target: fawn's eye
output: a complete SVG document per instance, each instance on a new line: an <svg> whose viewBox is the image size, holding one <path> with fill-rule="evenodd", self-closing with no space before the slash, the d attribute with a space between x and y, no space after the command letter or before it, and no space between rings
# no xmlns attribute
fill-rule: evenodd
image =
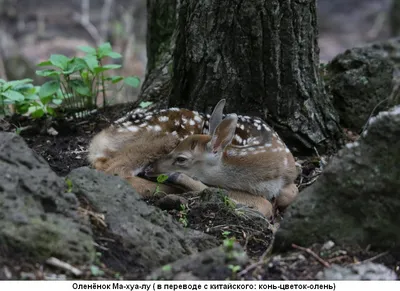
<svg viewBox="0 0 400 291"><path fill-rule="evenodd" d="M174 160L179 164L186 162L188 160L185 156L179 156Z"/></svg>

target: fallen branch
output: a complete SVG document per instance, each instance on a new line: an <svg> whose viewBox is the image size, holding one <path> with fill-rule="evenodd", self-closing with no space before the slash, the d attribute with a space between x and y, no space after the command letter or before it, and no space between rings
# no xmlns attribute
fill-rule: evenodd
<svg viewBox="0 0 400 291"><path fill-rule="evenodd" d="M292 247L299 250L303 251L309 254L313 257L320 263L326 267L329 268L330 266L331 265L316 254L316 253L311 250L311 249L299 246L295 244L292 244Z"/></svg>
<svg viewBox="0 0 400 291"><path fill-rule="evenodd" d="M80 276L82 273L82 271L65 262L62 261L54 257L52 257L47 260L46 259L46 263L55 267L69 271L76 276Z"/></svg>

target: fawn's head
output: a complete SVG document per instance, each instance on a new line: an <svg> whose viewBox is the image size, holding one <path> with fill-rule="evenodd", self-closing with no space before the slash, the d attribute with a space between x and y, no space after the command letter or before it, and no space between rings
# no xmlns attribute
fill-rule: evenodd
<svg viewBox="0 0 400 291"><path fill-rule="evenodd" d="M210 119L210 128L209 135L201 134L192 135L181 141L175 149L171 153L148 166L145 173L149 176L156 176L163 173L181 172L193 177L206 180L207 173L209 168L220 164L226 147L231 143L234 136L238 119L236 114L229 115L222 121L222 111L226 100L221 100L216 106Z"/></svg>

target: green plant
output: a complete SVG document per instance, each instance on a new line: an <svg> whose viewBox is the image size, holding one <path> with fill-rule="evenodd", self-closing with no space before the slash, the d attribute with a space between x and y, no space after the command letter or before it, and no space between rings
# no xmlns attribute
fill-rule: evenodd
<svg viewBox="0 0 400 291"><path fill-rule="evenodd" d="M90 269L92 276L99 277L103 275L104 275L104 271L99 268L99 267L95 265L92 265L91 264Z"/></svg>
<svg viewBox="0 0 400 291"><path fill-rule="evenodd" d="M228 207L228 208L233 210L234 208L235 210L235 204L229 197L225 195L224 197L223 195L223 199L224 205Z"/></svg>
<svg viewBox="0 0 400 291"><path fill-rule="evenodd" d="M223 245L226 251L228 251L228 252L233 250L234 244L236 239L233 237L229 238L227 238L223 240Z"/></svg>
<svg viewBox="0 0 400 291"><path fill-rule="evenodd" d="M162 271L167 272L172 270L172 269L171 265L167 264L168 265L164 265L162 268Z"/></svg>
<svg viewBox="0 0 400 291"><path fill-rule="evenodd" d="M160 184L164 183L169 177L167 176L169 175L162 174L158 176L157 177L157 182L156 189L154 194L160 193L161 192L160 189Z"/></svg>
<svg viewBox="0 0 400 291"><path fill-rule="evenodd" d="M241 270L241 266L237 265L233 265L231 264L227 266L229 267L227 268L231 269L231 270L234 276L235 275L236 275L237 272Z"/></svg>
<svg viewBox="0 0 400 291"><path fill-rule="evenodd" d="M3 115L7 114L9 104L13 106L16 113L23 114L28 114L35 118L39 118L46 114L50 115L54 115L54 108L63 102L56 96L47 96L45 97L40 94L41 87L32 85L32 79L27 79L8 81L0 79L0 108Z"/></svg>
<svg viewBox="0 0 400 291"><path fill-rule="evenodd" d="M117 59L123 57L118 53L113 51L111 45L107 42L96 48L88 46L81 46L77 48L87 54L83 58L77 57L70 58L60 54L52 54L48 60L38 64L39 67L46 67L50 66L50 68L36 71L37 75L50 78L51 79L41 86L39 93L42 98L51 97L61 98L63 105L70 109L79 110L85 110L97 108L99 94L102 93L103 101L103 109L106 105L107 99L107 89L110 84L116 84L122 81L126 85L133 87L137 87L141 84L139 78L135 76L129 77L124 77L116 75L112 76L107 76L105 72L121 68L120 64L104 64L106 58Z"/></svg>
<svg viewBox="0 0 400 291"><path fill-rule="evenodd" d="M72 192L73 185L71 180L68 178L65 179L65 180L67 187L67 191L68 193Z"/></svg>

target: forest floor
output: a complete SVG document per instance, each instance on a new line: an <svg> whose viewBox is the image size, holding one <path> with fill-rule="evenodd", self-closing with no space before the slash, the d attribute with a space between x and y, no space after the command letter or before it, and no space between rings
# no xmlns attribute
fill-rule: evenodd
<svg viewBox="0 0 400 291"><path fill-rule="evenodd" d="M87 117L69 121L63 120L49 122L45 120L33 121L24 117L15 117L7 119L0 119L0 131L18 132L35 152L43 157L54 171L60 176L65 176L73 169L88 165L86 157L88 144L93 136L112 122L134 108L132 104L118 104L107 108ZM245 239L238 240L245 248L252 260L251 264L241 272L238 278L266 280L301 280L314 279L316 274L332 264L346 265L359 263L365 261L371 261L384 264L400 275L399 264L400 255L389 252L378 253L368 249L356 249L343 246L332 246L328 248L322 245L300 246L293 245L293 250L285 254L270 256L266 251L271 243L271 236L266 236L248 246ZM54 274L53 279L63 279L71 277L63 274L68 272L58 270L48 265L25 262L18 260L13 261L3 258L0 254L0 267L6 265L12 268L12 275L16 272L20 275L14 278L27 279L47 279L49 273ZM136 275L128 272L123 275L113 267L117 263L106 256L100 259L100 266L104 273L101 277L110 280L119 278L128 279L138 279ZM301 189L308 186L315 179L316 167L315 157L302 158L303 174L304 180ZM190 227L204 232L208 226L208 219L194 215L190 215ZM79 279L93 279L93 272L89 270ZM179 219L179 212L170 210L170 214ZM110 235L103 230L101 236L106 237ZM271 258L268 263L264 263L266 258ZM114 259L119 250L115 249ZM220 234L221 242L225 238ZM123 254L118 257L123 261ZM155 200L147 202L154 204ZM276 228L280 224L277 220ZM99 231L94 228L94 232ZM116 244L114 248L119 248Z"/></svg>

